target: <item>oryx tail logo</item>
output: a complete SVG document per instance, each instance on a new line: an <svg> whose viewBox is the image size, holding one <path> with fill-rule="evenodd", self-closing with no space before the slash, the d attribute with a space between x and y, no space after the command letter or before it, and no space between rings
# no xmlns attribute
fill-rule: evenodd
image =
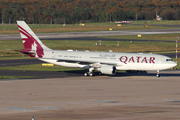
<svg viewBox="0 0 180 120"><path fill-rule="evenodd" d="M23 34L20 36L23 36L22 39L24 46L25 50L28 51L35 51L36 53L36 57L42 58L44 56L44 52L42 47L35 38L24 29L20 26L18 25L20 33Z"/></svg>

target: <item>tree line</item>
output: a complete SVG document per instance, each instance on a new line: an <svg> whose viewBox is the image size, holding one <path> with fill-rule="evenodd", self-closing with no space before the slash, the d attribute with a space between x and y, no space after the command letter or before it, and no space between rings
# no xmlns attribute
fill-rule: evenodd
<svg viewBox="0 0 180 120"><path fill-rule="evenodd" d="M67 23L72 24L80 22L100 22L128 20L152 20L156 18L156 11L160 17L164 20L180 20L180 0L0 0L0 23L16 23L16 20L24 20L28 23L45 24L53 23L51 24L60 24Z"/></svg>

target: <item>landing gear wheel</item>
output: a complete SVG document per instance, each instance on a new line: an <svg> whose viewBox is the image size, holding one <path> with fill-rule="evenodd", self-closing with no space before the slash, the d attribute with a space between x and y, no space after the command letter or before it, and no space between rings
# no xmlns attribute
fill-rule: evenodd
<svg viewBox="0 0 180 120"><path fill-rule="evenodd" d="M84 73L84 76L88 76L88 73Z"/></svg>
<svg viewBox="0 0 180 120"><path fill-rule="evenodd" d="M92 73L89 73L89 76L92 76L90 77L94 76L94 73L90 72Z"/></svg>
<svg viewBox="0 0 180 120"><path fill-rule="evenodd" d="M91 76L91 77L96 75L92 72L91 73L87 72L88 73L84 73L84 76Z"/></svg>
<svg viewBox="0 0 180 120"><path fill-rule="evenodd" d="M159 78L160 76L160 74L157 74L156 77Z"/></svg>
<svg viewBox="0 0 180 120"><path fill-rule="evenodd" d="M161 71L157 70L157 74L156 77L159 78L160 76L160 72Z"/></svg>
<svg viewBox="0 0 180 120"><path fill-rule="evenodd" d="M93 73L94 68L89 68L89 72L84 73L84 76L91 76L91 77L96 75L94 73L94 71Z"/></svg>

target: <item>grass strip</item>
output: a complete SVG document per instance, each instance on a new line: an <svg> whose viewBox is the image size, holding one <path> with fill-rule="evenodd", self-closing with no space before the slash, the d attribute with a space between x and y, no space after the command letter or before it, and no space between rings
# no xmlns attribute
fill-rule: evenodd
<svg viewBox="0 0 180 120"><path fill-rule="evenodd" d="M61 24L29 24L30 28L36 33L49 33L66 32L79 32L96 31L108 31L110 27L113 30L135 30L152 29L161 29L176 28L176 27L158 26L153 26L143 27L145 26L140 23L136 23L140 25L123 24L121 26L117 26L117 24L115 23L85 23L85 26L82 26L74 24L65 24L67 25L63 27L63 25ZM0 34L19 34L19 31L16 24L12 25L7 24L5 25L0 25Z"/></svg>
<svg viewBox="0 0 180 120"><path fill-rule="evenodd" d="M0 70L16 70L31 71L74 71L78 70L76 71L80 70L80 71L85 69L77 68L72 68L60 66L55 66L57 65L53 66L42 66L42 64L33 64L31 65L20 65L13 67L15 66L0 67Z"/></svg>
<svg viewBox="0 0 180 120"><path fill-rule="evenodd" d="M13 56L15 57L10 56L8 57L0 57L0 60L11 60L24 59L35 59L30 57L29 56L23 57L17 57Z"/></svg>
<svg viewBox="0 0 180 120"><path fill-rule="evenodd" d="M5 79L24 79L33 78L37 78L39 77L31 76L2 76L1 74L0 80Z"/></svg>
<svg viewBox="0 0 180 120"><path fill-rule="evenodd" d="M141 24L154 25L154 24L157 25L179 25L180 23L180 21L178 20L159 20L161 21L157 20L137 20L139 21L134 21L131 23L136 24Z"/></svg>
<svg viewBox="0 0 180 120"><path fill-rule="evenodd" d="M42 42L48 47L55 50L66 50L71 49L81 51L89 50L90 51L99 51L109 52L109 50L112 50L114 52L145 52L167 52L165 51L171 52L175 52L175 42L156 42L148 41L144 42L128 41L119 41L119 46L117 46L118 41L101 41L101 46L96 46L96 43L99 43L99 41L84 40L43 40ZM1 41L0 48L0 59L27 59L31 58L21 53L16 51L12 51L6 50L4 49L13 49L18 50L23 49L22 41L20 40L14 40L10 41ZM13 57L8 57L8 56L12 56Z"/></svg>

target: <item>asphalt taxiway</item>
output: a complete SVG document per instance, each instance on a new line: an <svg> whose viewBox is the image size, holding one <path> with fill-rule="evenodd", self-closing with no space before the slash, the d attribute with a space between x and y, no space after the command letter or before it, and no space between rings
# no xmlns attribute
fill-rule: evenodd
<svg viewBox="0 0 180 120"><path fill-rule="evenodd" d="M86 37L84 38L92 37L105 36L109 36L126 35L137 35L141 34L139 35L150 34L165 34L176 33L180 33L180 29L178 28L173 28L171 29L158 29L142 30L133 30L117 31L103 31L87 32L74 32L58 33L34 33L42 40L56 40L62 38L66 39L69 38L79 38ZM21 40L21 38L19 34L9 34L5 35L0 35L0 40Z"/></svg>
<svg viewBox="0 0 180 120"><path fill-rule="evenodd" d="M154 76L118 76L114 77L110 76L97 76L95 77L70 77L62 78L40 79L11 80L7 81L0 81L0 119L5 120L20 120L31 119L33 115L36 120L105 120L171 120L180 120L180 77L178 76L164 76L157 78ZM172 74L179 74L179 71L173 71Z"/></svg>

